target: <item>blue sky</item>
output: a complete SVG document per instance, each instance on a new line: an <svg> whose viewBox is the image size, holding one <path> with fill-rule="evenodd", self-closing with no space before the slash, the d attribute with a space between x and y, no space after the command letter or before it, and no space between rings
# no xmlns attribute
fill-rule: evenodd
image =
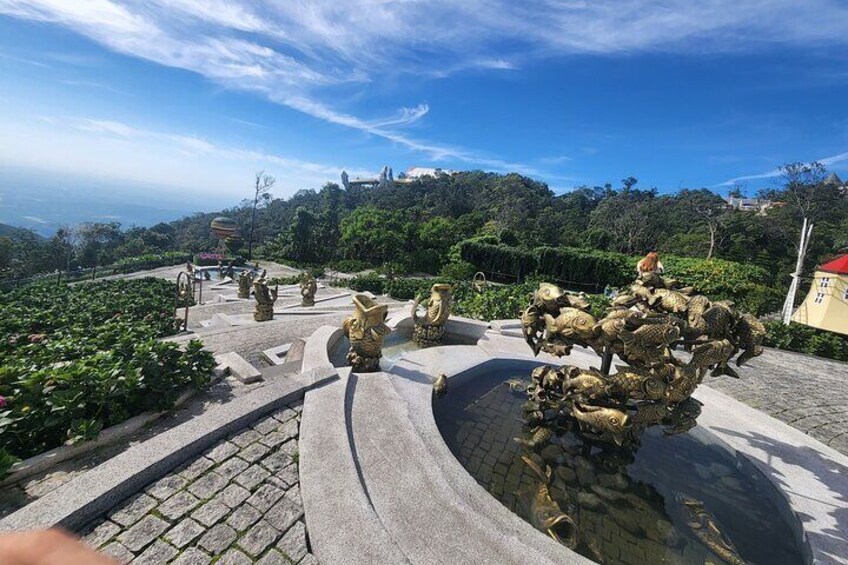
<svg viewBox="0 0 848 565"><path fill-rule="evenodd" d="M170 191L233 205L247 194L254 170L266 169L278 178L277 197L336 180L343 168L356 177L389 164L397 172L411 166L522 172L544 181L558 191L633 177L662 191L706 185L720 191L737 181L751 191L770 183L780 163L818 159L845 177L848 169L848 4L833 0L717 0L512 2L508 0L456 0L447 2L195 0L0 0L0 165L52 177L64 174L150 187L149 195Z"/></svg>

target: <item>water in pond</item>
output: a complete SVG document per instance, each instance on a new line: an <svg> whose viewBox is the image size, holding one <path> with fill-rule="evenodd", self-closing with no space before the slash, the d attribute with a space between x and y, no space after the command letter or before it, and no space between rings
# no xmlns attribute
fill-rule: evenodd
<svg viewBox="0 0 848 565"><path fill-rule="evenodd" d="M809 562L793 523L794 515L773 484L749 463L730 451L705 430L696 428L685 434L665 437L658 426L646 432L637 451L588 449L575 436L560 436L533 458L543 466L551 466L550 496L575 522L578 542L576 552L604 564L734 564L792 565ZM451 451L477 481L507 507L532 524L532 499L544 482L520 457L530 453L513 439L527 434L521 422L521 404L527 399L522 386L529 384L528 372L491 370L452 386L446 397L434 401L435 420ZM736 556L722 551L721 536L735 547ZM715 526L721 535L710 534L710 526Z"/></svg>
<svg viewBox="0 0 848 565"><path fill-rule="evenodd" d="M411 328L403 328L398 330L394 330L385 338L382 353L381 366L384 371L407 354L423 348L411 340ZM336 367L342 367L346 365L346 356L350 346L347 337L342 337L330 348L329 355L331 363ZM443 339L442 345L475 345L478 338L467 337L446 333Z"/></svg>
<svg viewBox="0 0 848 565"><path fill-rule="evenodd" d="M223 279L221 278L218 267L210 267L197 270L194 275L196 279L210 280L215 281ZM232 267L236 280L242 271L247 271L255 275L260 272L253 268L237 267ZM205 274L208 273L210 279L206 279ZM226 273L228 267L224 266L224 272Z"/></svg>

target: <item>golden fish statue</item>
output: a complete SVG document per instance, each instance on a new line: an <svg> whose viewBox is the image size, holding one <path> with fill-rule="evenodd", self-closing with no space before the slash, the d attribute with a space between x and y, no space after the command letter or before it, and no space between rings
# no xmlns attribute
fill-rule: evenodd
<svg viewBox="0 0 848 565"><path fill-rule="evenodd" d="M563 383L562 388L563 392L567 394L575 394L588 399L594 399L603 397L607 395L607 384L602 375L589 372L582 372L575 377L568 379Z"/></svg>
<svg viewBox="0 0 848 565"><path fill-rule="evenodd" d="M531 524L539 530L546 533L557 542L571 549L576 548L578 543L578 529L572 518L563 512L559 505L552 498L548 487L551 479L551 472L549 466L544 473L540 466L528 457L522 456L523 461L539 476L540 483L532 491L519 493L521 501L529 499L527 511Z"/></svg>
<svg viewBox="0 0 848 565"><path fill-rule="evenodd" d="M639 361L648 365L653 365L660 362L667 351L669 346L681 336L678 327L670 324L645 324L633 332L627 331L619 332L623 345L624 353L629 360Z"/></svg>
<svg viewBox="0 0 848 565"><path fill-rule="evenodd" d="M590 314L577 308L565 307L560 310L559 316L555 317L548 314L544 315L546 330L549 334L558 334L570 340L583 341L587 341L596 337L595 327L597 320Z"/></svg>
<svg viewBox="0 0 848 565"><path fill-rule="evenodd" d="M257 321L268 321L273 319L274 312L273 307L278 295L278 286L275 286L273 290L269 289L267 282L264 276L260 276L253 284L254 290L254 297L256 301L256 305L253 318Z"/></svg>
<svg viewBox="0 0 848 565"><path fill-rule="evenodd" d="M532 299L532 304L551 312L557 311L562 307L568 305L568 301L564 292L558 286L548 283L541 283L539 287L534 293Z"/></svg>
<svg viewBox="0 0 848 565"><path fill-rule="evenodd" d="M752 358L763 354L762 342L766 335L766 330L764 325L753 315L746 313L741 316L737 326L739 335L739 342L738 347L744 351L736 359L736 366L741 366Z"/></svg>
<svg viewBox="0 0 848 565"><path fill-rule="evenodd" d="M618 373L607 377L610 394L625 399L633 398L639 400L658 400L664 397L666 385L663 379L649 371L641 370L625 366L617 366Z"/></svg>
<svg viewBox="0 0 848 565"><path fill-rule="evenodd" d="M701 369L694 365L688 365L681 367L675 367L675 377L666 385L664 393L666 401L670 404L676 404L690 397L701 380Z"/></svg>
<svg viewBox="0 0 848 565"><path fill-rule="evenodd" d="M379 361L382 355L382 348L384 337L392 331L385 323L388 312L388 306L378 304L375 300L364 294L356 294L353 299L355 309L353 314L346 319L343 324L344 335L349 339L350 347L347 357L347 362L355 372L372 372L379 371Z"/></svg>
<svg viewBox="0 0 848 565"><path fill-rule="evenodd" d="M530 439L518 438L514 438L516 442L521 444L529 448L534 449L544 446L554 437L554 432L549 428L540 425L533 430Z"/></svg>
<svg viewBox="0 0 848 565"><path fill-rule="evenodd" d="M629 423L629 415L622 411L612 408L589 405L585 405L575 402L571 413L579 423L582 429L589 428L598 432L602 435L606 434L613 438L616 444L622 445L627 435Z"/></svg>
<svg viewBox="0 0 848 565"><path fill-rule="evenodd" d="M433 384L433 391L437 397L442 397L447 393L448 389L448 379L446 374L442 373L443 374L439 374Z"/></svg>
<svg viewBox="0 0 848 565"><path fill-rule="evenodd" d="M705 507L703 502L678 492L675 497L676 501L683 509L687 517L687 525L696 537L721 559L730 565L747 565L739 554L733 543L722 533L715 518Z"/></svg>
<svg viewBox="0 0 848 565"><path fill-rule="evenodd" d="M676 313L681 313L686 311L688 306L689 297L677 291L664 289L657 289L654 295L659 297L659 302L662 309L667 312Z"/></svg>
<svg viewBox="0 0 848 565"><path fill-rule="evenodd" d="M306 307L312 307L315 303L315 295L317 291L317 282L313 276L306 274L300 282L299 285L302 299L301 306Z"/></svg>
<svg viewBox="0 0 848 565"><path fill-rule="evenodd" d="M652 292L650 288L638 282L630 286L630 293L634 296L646 302L650 307L657 301L658 297Z"/></svg>
<svg viewBox="0 0 848 565"><path fill-rule="evenodd" d="M252 286L254 281L254 277L252 273L246 270L240 272L240 274L237 280L238 286L237 297L243 299L248 299L250 296Z"/></svg>
<svg viewBox="0 0 848 565"><path fill-rule="evenodd" d="M735 325L735 318L733 310L728 305L717 302L711 305L701 316L705 323L705 328L704 333L712 338L724 338L731 334Z"/></svg>
<svg viewBox="0 0 848 565"><path fill-rule="evenodd" d="M434 284L431 288L431 296L422 302L421 296L417 296L412 306L412 317L414 325L412 337L414 342L422 346L433 346L441 343L445 330L444 326L450 316L452 304L452 286L448 284ZM419 304L426 308L426 315L422 317L418 315Z"/></svg>

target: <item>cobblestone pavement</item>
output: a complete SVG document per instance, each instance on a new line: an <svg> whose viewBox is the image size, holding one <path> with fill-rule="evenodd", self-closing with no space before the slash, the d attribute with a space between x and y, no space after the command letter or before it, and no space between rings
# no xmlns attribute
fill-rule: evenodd
<svg viewBox="0 0 848 565"><path fill-rule="evenodd" d="M739 371L741 378L735 379L724 376L717 378L706 377L705 384L778 419L798 429L848 456L848 364L842 362L768 348L760 357L752 360Z"/></svg>
<svg viewBox="0 0 848 565"><path fill-rule="evenodd" d="M296 403L259 420L221 442L203 454L150 484L80 532L87 543L125 563L142 564L176 563L181 565L230 564L317 564L317 559L310 553L298 483L298 439L301 403Z"/></svg>

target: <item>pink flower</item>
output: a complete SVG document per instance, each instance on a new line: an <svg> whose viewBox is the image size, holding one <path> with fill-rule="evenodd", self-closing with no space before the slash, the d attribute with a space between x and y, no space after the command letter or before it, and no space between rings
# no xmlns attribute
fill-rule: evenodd
<svg viewBox="0 0 848 565"><path fill-rule="evenodd" d="M7 404L7 402L6 398L1 395L0 396L0 408L4 408Z"/></svg>

